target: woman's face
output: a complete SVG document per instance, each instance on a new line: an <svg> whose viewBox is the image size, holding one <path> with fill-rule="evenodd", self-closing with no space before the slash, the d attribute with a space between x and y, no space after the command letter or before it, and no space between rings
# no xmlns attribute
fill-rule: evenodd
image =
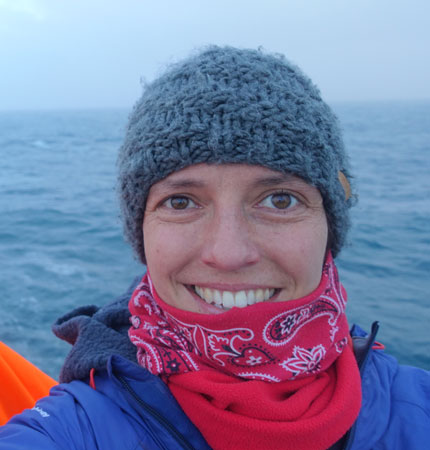
<svg viewBox="0 0 430 450"><path fill-rule="evenodd" d="M328 230L321 195L317 189L296 176L288 175L259 166L240 164L211 165L198 164L176 172L151 187L148 198L143 223L145 253L150 274L157 293L167 303L184 310L209 314L220 313L235 306L242 307L261 301L286 301L302 297L313 291L320 282L326 247Z"/></svg>

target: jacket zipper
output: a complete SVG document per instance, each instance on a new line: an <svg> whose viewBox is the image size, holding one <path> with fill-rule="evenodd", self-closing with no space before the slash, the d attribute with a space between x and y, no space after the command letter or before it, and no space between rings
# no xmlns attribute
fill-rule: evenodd
<svg viewBox="0 0 430 450"><path fill-rule="evenodd" d="M364 357L359 364L359 368L361 377L364 372L367 361L372 347L376 338L379 328L379 323L380 322L376 321L372 323L370 335L367 336L366 349ZM353 443L355 433L356 425L356 420L353 425L348 432L348 436L344 446L343 445L342 450L349 450Z"/></svg>
<svg viewBox="0 0 430 450"><path fill-rule="evenodd" d="M117 376L121 383L127 391L137 402L143 409L151 415L162 425L167 429L171 436L179 442L183 448L190 450L195 450L194 448L176 428L163 416L154 408L150 405L141 399L125 380L122 376L118 375Z"/></svg>

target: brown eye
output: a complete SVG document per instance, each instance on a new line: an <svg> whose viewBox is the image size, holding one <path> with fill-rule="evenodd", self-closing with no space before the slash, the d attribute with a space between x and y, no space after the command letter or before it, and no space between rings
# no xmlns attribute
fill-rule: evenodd
<svg viewBox="0 0 430 450"><path fill-rule="evenodd" d="M297 204L297 199L293 196L287 193L282 193L278 193L272 194L265 198L261 203L261 205L266 207L280 209L286 209L293 206Z"/></svg>
<svg viewBox="0 0 430 450"><path fill-rule="evenodd" d="M191 207L195 206L194 202L188 198L180 196L175 196L177 197L172 197L166 200L164 204L169 208L177 210L183 210L189 207Z"/></svg>
<svg viewBox="0 0 430 450"><path fill-rule="evenodd" d="M273 205L274 206L279 209L284 209L288 207L291 203L291 197L287 194L277 194L272 196L271 201Z"/></svg>

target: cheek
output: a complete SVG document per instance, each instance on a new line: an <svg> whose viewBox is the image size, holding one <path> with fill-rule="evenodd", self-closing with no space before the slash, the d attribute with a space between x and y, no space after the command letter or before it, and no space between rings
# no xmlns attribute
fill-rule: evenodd
<svg viewBox="0 0 430 450"><path fill-rule="evenodd" d="M318 260L324 257L325 251L327 244L327 227L325 222L319 223L308 223L298 222L298 223L279 228L275 230L265 231L264 233L260 233L262 237L259 239L262 247L266 247L273 254L277 254L282 258L288 257L288 255L293 255L296 257L300 255L303 259Z"/></svg>
<svg viewBox="0 0 430 450"><path fill-rule="evenodd" d="M156 276L156 273L166 265L172 259L167 257L169 254L173 256L177 254L177 249L172 248L172 242L169 238L169 235L160 227L153 226L144 222L143 233L144 239L145 253L148 269L149 267L152 277Z"/></svg>
<svg viewBox="0 0 430 450"><path fill-rule="evenodd" d="M148 220L143 222L143 234L147 264L153 278L158 278L158 273L168 276L170 272L174 272L178 271L193 250L193 243L195 240L195 233L191 233L184 227L173 226L173 225Z"/></svg>
<svg viewBox="0 0 430 450"><path fill-rule="evenodd" d="M324 216L324 221L310 228L307 234L300 240L301 246L300 250L302 255L301 261L302 265L302 275L303 283L308 285L311 290L317 287L320 281L322 272L322 268L325 260L328 235L328 230Z"/></svg>
<svg viewBox="0 0 430 450"><path fill-rule="evenodd" d="M195 244L193 247L193 239L195 242L195 233L188 233L187 227L179 227L175 225L152 221L144 221L143 228L143 232L147 265L152 281L157 292L163 300L172 305L179 308L185 309L182 304L184 297L183 285L178 281L193 259L195 251Z"/></svg>
<svg viewBox="0 0 430 450"><path fill-rule="evenodd" d="M273 259L277 261L278 265L281 269L289 278L293 280L297 292L294 294L300 297L309 293L318 286L321 278L323 264L325 259L327 240L327 226L324 216L323 220L313 221L307 223L301 222L285 228L285 229L276 233L272 233L266 242L270 244L270 254Z"/></svg>

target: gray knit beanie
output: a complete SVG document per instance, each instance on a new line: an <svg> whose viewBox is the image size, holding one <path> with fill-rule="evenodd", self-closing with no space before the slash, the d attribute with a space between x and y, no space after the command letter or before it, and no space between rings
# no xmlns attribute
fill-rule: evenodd
<svg viewBox="0 0 430 450"><path fill-rule="evenodd" d="M263 166L282 172L295 174L320 190L329 226L331 251L335 257L344 243L349 224L348 209L352 203L352 198L346 198L345 191L339 180L339 171L344 182L350 179L346 155L335 115L321 98L318 90L302 72L280 55L271 55L261 51L211 46L190 58L173 66L163 75L145 87L143 94L130 115L125 140L120 150L118 161L119 174L118 187L126 237L143 263L145 259L142 226L147 196L152 185L176 171L198 163L243 163Z"/></svg>

